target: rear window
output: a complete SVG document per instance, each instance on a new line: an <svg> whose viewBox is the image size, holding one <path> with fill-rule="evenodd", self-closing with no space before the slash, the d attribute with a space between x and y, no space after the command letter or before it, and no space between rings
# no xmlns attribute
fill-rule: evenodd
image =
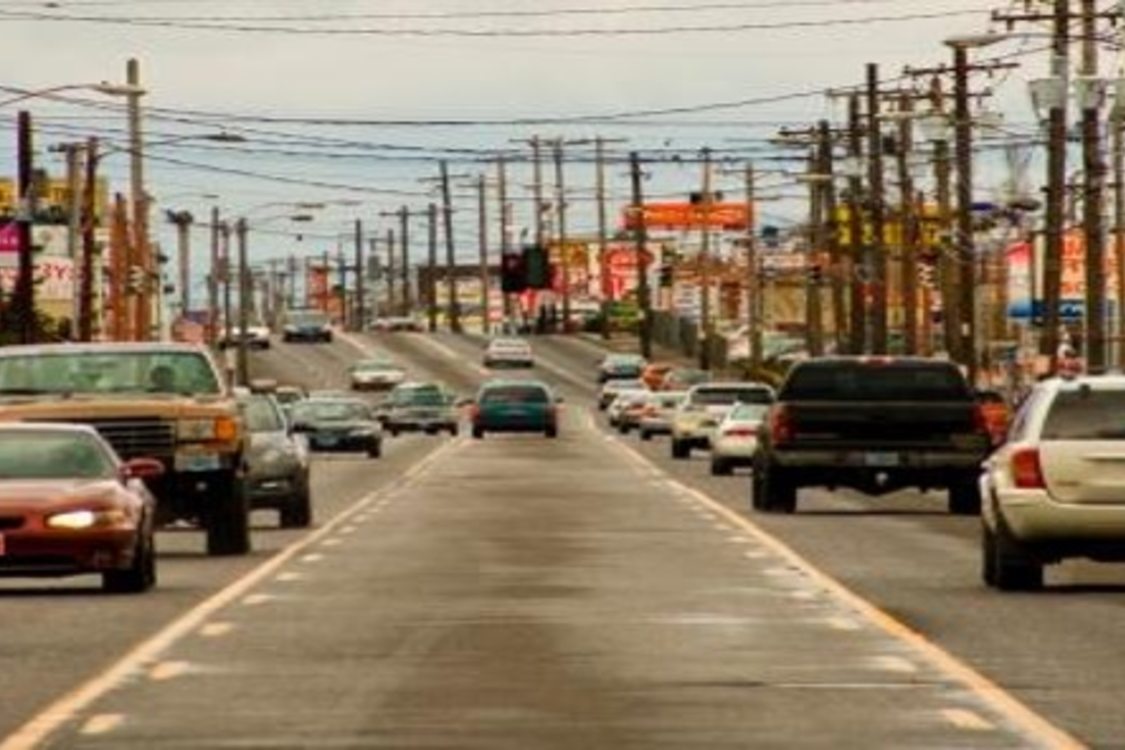
<svg viewBox="0 0 1125 750"><path fill-rule="evenodd" d="M954 401L971 400L971 395L964 378L953 364L861 363L840 362L793 368L779 395L784 400L862 401Z"/></svg>
<svg viewBox="0 0 1125 750"><path fill-rule="evenodd" d="M548 403L550 399L546 390L538 387L518 386L506 386L502 387L490 388L483 392L480 399L481 403Z"/></svg>
<svg viewBox="0 0 1125 750"><path fill-rule="evenodd" d="M737 403L748 403L767 404L773 401L773 393L766 389L757 387L753 388L744 388L730 387L728 388L707 388L696 390L692 396L692 403L698 405L729 405Z"/></svg>
<svg viewBox="0 0 1125 750"><path fill-rule="evenodd" d="M437 387L424 386L397 390L392 393L392 401L394 405L403 406L435 406L444 405L446 401L445 394Z"/></svg>
<svg viewBox="0 0 1125 750"><path fill-rule="evenodd" d="M1041 440L1102 440L1125 439L1125 391L1111 390L1095 390L1086 388L1073 391L1059 392L1050 406L1041 435Z"/></svg>

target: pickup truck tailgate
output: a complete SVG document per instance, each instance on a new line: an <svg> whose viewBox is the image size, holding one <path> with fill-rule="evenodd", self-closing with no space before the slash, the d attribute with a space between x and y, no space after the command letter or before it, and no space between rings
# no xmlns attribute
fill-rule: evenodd
<svg viewBox="0 0 1125 750"><path fill-rule="evenodd" d="M793 447L813 449L830 446L835 449L874 448L884 449L941 448L965 447L978 439L974 404L968 401L919 403L905 402L815 401L811 402L790 402L784 406L791 427Z"/></svg>

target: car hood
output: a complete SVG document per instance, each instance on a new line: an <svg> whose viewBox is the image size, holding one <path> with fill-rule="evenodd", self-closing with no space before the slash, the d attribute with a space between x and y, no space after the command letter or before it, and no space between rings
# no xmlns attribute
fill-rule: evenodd
<svg viewBox="0 0 1125 750"><path fill-rule="evenodd" d="M32 421L37 420L58 421L70 418L78 422L103 418L139 418L143 417L184 418L227 416L236 414L235 406L223 396L215 395L196 397L171 395L161 396L139 393L96 394L94 395L80 394L68 398L46 395L9 397L0 398L0 421Z"/></svg>
<svg viewBox="0 0 1125 750"><path fill-rule="evenodd" d="M122 486L113 479L60 479L38 480L0 480L0 512L16 510L33 510L40 511L47 507L64 507L99 500L110 500Z"/></svg>

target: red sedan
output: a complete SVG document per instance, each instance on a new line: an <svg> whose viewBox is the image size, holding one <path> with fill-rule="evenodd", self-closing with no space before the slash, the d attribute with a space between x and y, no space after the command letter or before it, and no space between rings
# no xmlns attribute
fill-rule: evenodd
<svg viewBox="0 0 1125 750"><path fill-rule="evenodd" d="M156 582L155 548L153 531L154 499L141 480L163 473L163 465L155 459L140 458L122 463L109 445L90 427L65 424L16 423L0 425L0 577L56 577L100 573L104 591L135 594L150 589Z"/></svg>

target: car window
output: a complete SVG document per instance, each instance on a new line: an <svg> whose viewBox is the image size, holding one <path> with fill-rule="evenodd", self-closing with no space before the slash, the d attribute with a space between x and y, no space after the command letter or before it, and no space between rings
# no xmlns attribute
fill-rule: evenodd
<svg viewBox="0 0 1125 750"><path fill-rule="evenodd" d="M965 379L953 364L941 363L926 364L885 362L871 363L857 361L820 363L809 366L798 366L793 369L782 388L781 398L785 400L886 401L964 401L972 397Z"/></svg>
<svg viewBox="0 0 1125 750"><path fill-rule="evenodd" d="M482 403L548 403L550 399L548 392L543 387L514 385L512 386L493 387L484 390L479 400Z"/></svg>
<svg viewBox="0 0 1125 750"><path fill-rule="evenodd" d="M365 420L370 418L370 411L366 404L359 402L329 401L307 401L293 405L293 418L295 422L326 421Z"/></svg>
<svg viewBox="0 0 1125 750"><path fill-rule="evenodd" d="M291 325L302 326L323 326L329 324L329 319L326 313L318 311L295 311L289 313L287 320Z"/></svg>
<svg viewBox="0 0 1125 750"><path fill-rule="evenodd" d="M397 366L395 362L389 358L375 358L373 359L365 360L358 362L353 366L353 370L358 371L376 371L394 368Z"/></svg>
<svg viewBox="0 0 1125 750"><path fill-rule="evenodd" d="M446 396L437 386L432 387L415 387L395 390L391 397L393 406L437 406L444 405L447 400Z"/></svg>
<svg viewBox="0 0 1125 750"><path fill-rule="evenodd" d="M201 352L88 350L65 352L47 352L0 357L0 392L81 393L85 394L114 393L215 394L223 392L219 380L206 355Z"/></svg>
<svg viewBox="0 0 1125 750"><path fill-rule="evenodd" d="M88 479L111 478L115 475L116 468L113 459L98 440L90 435L81 433L45 432L20 431L0 433L0 479L48 479L75 478Z"/></svg>
<svg viewBox="0 0 1125 750"><path fill-rule="evenodd" d="M730 414L729 418L733 420L746 421L760 421L764 419L770 405L764 403L758 404L743 403L738 405Z"/></svg>
<svg viewBox="0 0 1125 750"><path fill-rule="evenodd" d="M285 429L285 425L282 417L271 398L264 396L245 398L241 403L243 416L248 429L252 432L277 432Z"/></svg>
<svg viewBox="0 0 1125 750"><path fill-rule="evenodd" d="M1049 407L1040 437L1041 440L1114 440L1125 439L1125 390L1106 390L1081 387L1075 390L1066 390L1058 392Z"/></svg>
<svg viewBox="0 0 1125 750"><path fill-rule="evenodd" d="M759 387L719 387L714 388L702 388L695 391L691 397L692 403L698 405L729 405L737 403L756 403L767 404L773 402L773 395L770 390Z"/></svg>

